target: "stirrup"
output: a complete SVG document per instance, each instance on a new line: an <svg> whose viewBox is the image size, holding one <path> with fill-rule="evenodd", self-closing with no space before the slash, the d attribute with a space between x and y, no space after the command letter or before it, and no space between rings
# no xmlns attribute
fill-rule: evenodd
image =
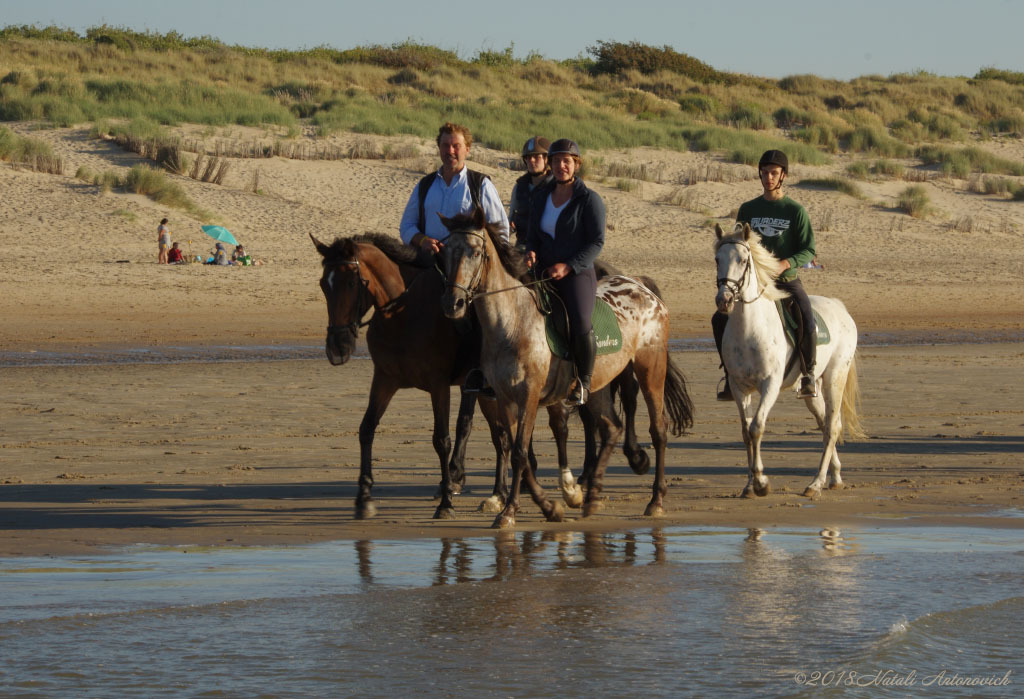
<svg viewBox="0 0 1024 699"><path fill-rule="evenodd" d="M565 401L568 406L581 406L585 405L589 397L589 389L582 387L581 383L577 381Z"/></svg>
<svg viewBox="0 0 1024 699"><path fill-rule="evenodd" d="M804 375L801 380L801 384L798 393L798 397L802 399L805 398L813 398L817 397L816 382L811 376Z"/></svg>
<svg viewBox="0 0 1024 699"><path fill-rule="evenodd" d="M718 382L720 386L724 381L724 388L717 391L717 401L732 402L734 399L727 375Z"/></svg>
<svg viewBox="0 0 1024 699"><path fill-rule="evenodd" d="M496 394L493 388L487 383L486 378L478 367L468 371L461 390L463 394L476 394L479 398L489 400L496 400Z"/></svg>

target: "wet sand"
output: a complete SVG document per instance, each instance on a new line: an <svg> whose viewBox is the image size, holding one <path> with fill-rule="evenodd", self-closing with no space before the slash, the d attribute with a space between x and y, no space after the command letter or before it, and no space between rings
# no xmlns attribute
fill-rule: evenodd
<svg viewBox="0 0 1024 699"><path fill-rule="evenodd" d="M493 516L475 511L492 486L493 453L483 422L478 418L467 460L469 492L456 498L457 521L432 520L439 469L431 447L429 401L421 391L400 391L384 418L374 442L377 518L365 522L352 519L359 460L358 435L372 364L364 358L335 369L325 359L10 367L0 368L6 399L0 411L0 555L37 555L86 552L133 543L231 545L297 543L341 539L471 536L489 533ZM754 527L943 524L1024 528L1024 409L1019 402L1019 382L1024 373L1024 345L1016 343L862 347L859 357L863 420L870 438L841 446L845 488L811 500L799 495L812 477L820 452L820 436L803 404L791 394L783 395L771 415L764 459L774 493L751 501L738 497L747 475L735 406L713 401L718 364L711 352L676 352L674 358L686 375L695 406L696 424L689 434L671 438L666 460L669 486L664 524ZM599 514L585 519L572 509L563 523L547 523L527 497L516 522L518 530L592 530L648 527L656 521L642 516L653 477L634 475L616 453L606 479L607 504ZM544 424L537 430L543 487L557 498L553 443ZM571 427L570 461L582 461L582 429L575 419ZM648 419L641 408L637 431L645 438Z"/></svg>

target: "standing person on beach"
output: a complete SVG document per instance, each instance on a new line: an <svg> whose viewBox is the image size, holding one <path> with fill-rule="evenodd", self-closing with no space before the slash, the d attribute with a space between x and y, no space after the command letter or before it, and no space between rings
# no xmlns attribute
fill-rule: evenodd
<svg viewBox="0 0 1024 699"><path fill-rule="evenodd" d="M538 188L550 182L552 177L548 161L549 139L536 136L527 140L522 149L522 158L526 167L526 173L517 179L513 187L510 198L509 218L512 231L516 234L516 245L524 245L527 233L531 208L530 208L533 192Z"/></svg>
<svg viewBox="0 0 1024 699"><path fill-rule="evenodd" d="M439 128L437 142L441 165L440 169L422 178L410 196L400 221L400 236L403 242L418 248L423 265L433 265L433 257L441 248L449 233L438 216L439 213L449 218L461 214L470 214L477 206L482 209L488 222L501 226L506 242L509 234L509 222L496 188L487 176L466 167L473 136L467 127L449 122Z"/></svg>
<svg viewBox="0 0 1024 699"><path fill-rule="evenodd" d="M159 248L158 257L158 264L168 264L168 252L171 246L171 237L167 218L163 218L158 227L158 244Z"/></svg>
<svg viewBox="0 0 1024 699"><path fill-rule="evenodd" d="M815 258L815 240L810 220L804 207L785 195L782 188L788 172L788 159L783 151L769 150L762 155L758 165L759 178L763 189L762 195L741 205L737 215L737 223L749 223L751 228L761 236L761 244L780 260L779 273L776 286L790 294L799 310L802 332L797 342L803 374L798 394L802 398L817 396L813 377L816 360L816 328L809 299L798 276L798 269ZM723 334L729 317L717 311L712 318L712 328L720 358ZM716 394L719 401L733 401L733 396L726 373L723 389Z"/></svg>
<svg viewBox="0 0 1024 699"><path fill-rule="evenodd" d="M594 264L604 245L606 209L601 197L587 187L579 177L582 161L578 145L570 139L559 139L550 145L549 156L553 180L535 191L531 204L531 212L525 244L528 265L540 271L542 276L551 280L556 291L565 305L568 316L573 360L577 378L568 398L569 404L582 405L588 399L597 350L591 320L596 298L597 279Z"/></svg>

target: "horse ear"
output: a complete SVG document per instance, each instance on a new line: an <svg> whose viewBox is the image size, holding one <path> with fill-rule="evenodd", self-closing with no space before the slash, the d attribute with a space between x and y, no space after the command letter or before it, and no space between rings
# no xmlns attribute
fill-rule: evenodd
<svg viewBox="0 0 1024 699"><path fill-rule="evenodd" d="M445 228L450 230L450 223L452 219L445 216L439 212L437 212L437 216L438 216L442 224Z"/></svg>
<svg viewBox="0 0 1024 699"><path fill-rule="evenodd" d="M309 235L314 245L318 251L322 256L326 256L329 248L318 240L311 232Z"/></svg>
<svg viewBox="0 0 1024 699"><path fill-rule="evenodd" d="M721 240L724 234L720 224L716 223L715 226L715 232L717 239Z"/></svg>
<svg viewBox="0 0 1024 699"><path fill-rule="evenodd" d="M750 241L749 240L751 236L752 232L749 223L743 223L743 230L744 240Z"/></svg>
<svg viewBox="0 0 1024 699"><path fill-rule="evenodd" d="M487 222L485 216L483 209L477 205L474 210L473 215L473 219L474 225L477 229L481 229L485 227Z"/></svg>

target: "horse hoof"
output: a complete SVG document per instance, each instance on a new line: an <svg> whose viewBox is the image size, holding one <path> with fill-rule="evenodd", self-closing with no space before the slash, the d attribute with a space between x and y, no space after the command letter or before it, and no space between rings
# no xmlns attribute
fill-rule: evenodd
<svg viewBox="0 0 1024 699"><path fill-rule="evenodd" d="M492 524L492 528L497 529L512 529L515 525L515 520L514 516L503 514L499 514Z"/></svg>
<svg viewBox="0 0 1024 699"><path fill-rule="evenodd" d="M840 490L844 488L844 485L841 483L837 483L833 482L828 486L830 491L831 490Z"/></svg>
<svg viewBox="0 0 1024 699"><path fill-rule="evenodd" d="M752 499L755 497L754 493L751 487L748 486L743 489L741 494L741 498Z"/></svg>
<svg viewBox="0 0 1024 699"><path fill-rule="evenodd" d="M592 500L584 504L582 512L583 517L588 517L599 513L604 507L603 503L599 500Z"/></svg>
<svg viewBox="0 0 1024 699"><path fill-rule="evenodd" d="M629 460L629 464L634 473L638 475L643 475L647 474L650 468L650 461L649 457L645 451L640 451L633 458Z"/></svg>
<svg viewBox="0 0 1024 699"><path fill-rule="evenodd" d="M478 509L479 512L490 514L496 514L502 511L504 503L500 497L492 496L480 502Z"/></svg>
<svg viewBox="0 0 1024 699"><path fill-rule="evenodd" d="M661 518L665 516L665 512L663 507L654 503L650 503L645 510L644 515L645 517Z"/></svg>
<svg viewBox="0 0 1024 699"><path fill-rule="evenodd" d="M564 519L564 509L561 503L557 502L552 502L551 510L546 516L547 522L562 522Z"/></svg>
<svg viewBox="0 0 1024 699"><path fill-rule="evenodd" d="M355 518L359 520L371 519L377 515L377 509L371 501L356 504Z"/></svg>
<svg viewBox="0 0 1024 699"><path fill-rule="evenodd" d="M454 508L450 507L438 507L435 512L433 518L435 519L454 520L456 517L455 513Z"/></svg>
<svg viewBox="0 0 1024 699"><path fill-rule="evenodd" d="M583 492L581 488L577 487L573 490L569 491L563 491L563 500L568 507L576 509L580 508L583 503Z"/></svg>
<svg viewBox="0 0 1024 699"><path fill-rule="evenodd" d="M803 491L803 497L814 498L820 496L820 489L808 487Z"/></svg>
<svg viewBox="0 0 1024 699"><path fill-rule="evenodd" d="M771 493L771 489L770 484L766 483L763 486L759 487L756 484L754 487L754 491L755 495L759 497L763 497Z"/></svg>
<svg viewBox="0 0 1024 699"><path fill-rule="evenodd" d="M460 483L453 482L452 487L452 495L459 495L463 494L464 490L464 485Z"/></svg>

